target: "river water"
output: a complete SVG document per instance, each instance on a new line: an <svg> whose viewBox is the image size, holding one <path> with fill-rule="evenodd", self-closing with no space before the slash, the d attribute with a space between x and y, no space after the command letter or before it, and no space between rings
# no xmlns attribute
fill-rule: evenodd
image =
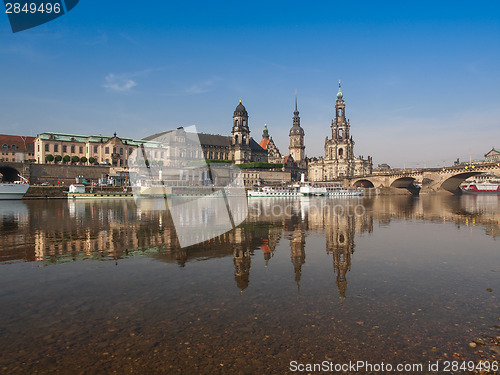
<svg viewBox="0 0 500 375"><path fill-rule="evenodd" d="M76 374L125 373L240 374L289 373L300 364L330 363L341 364L356 361L397 364L425 364L459 358L477 360L477 354L467 347L471 339L489 334L500 318L500 196L423 196L417 198L403 196L342 199L296 199L250 198L248 218L238 227L214 239L181 249L169 213L132 200L53 200L0 202L0 374Z"/></svg>

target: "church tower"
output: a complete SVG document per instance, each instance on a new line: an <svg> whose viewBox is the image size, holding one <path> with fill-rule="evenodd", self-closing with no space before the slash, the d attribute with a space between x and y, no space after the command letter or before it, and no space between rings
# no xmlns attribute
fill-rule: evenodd
<svg viewBox="0 0 500 375"><path fill-rule="evenodd" d="M335 107L335 119L331 122L332 139L325 142L325 159L334 161L336 165L336 175L341 176L348 176L353 175L354 169L354 142L350 134L350 125L349 120L346 119L345 107L345 103L341 89L341 85L339 80L339 89L337 96Z"/></svg>
<svg viewBox="0 0 500 375"><path fill-rule="evenodd" d="M250 135L250 131L248 125L248 114L240 98L240 102L236 108L233 114L232 143L234 162L238 164L249 162L251 161Z"/></svg>
<svg viewBox="0 0 500 375"><path fill-rule="evenodd" d="M297 108L297 92L295 98L295 108L293 120L293 125L291 129L289 134L290 140L289 152L295 162L300 163L305 159L304 133L303 129L300 125L300 121L299 112Z"/></svg>
<svg viewBox="0 0 500 375"><path fill-rule="evenodd" d="M308 177L310 181L332 181L339 180L347 176L365 176L371 174L373 164L370 155L366 160L362 156L354 157L354 146L355 142L350 134L350 122L346 118L344 97L341 89L341 85L339 80L339 89L336 97L335 108L335 117L331 123L331 139L327 136L325 140L325 157L318 160L309 160L308 165Z"/></svg>

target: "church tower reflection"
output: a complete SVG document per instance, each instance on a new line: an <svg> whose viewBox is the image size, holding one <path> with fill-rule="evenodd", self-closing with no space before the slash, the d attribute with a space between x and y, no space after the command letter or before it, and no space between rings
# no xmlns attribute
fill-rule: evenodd
<svg viewBox="0 0 500 375"><path fill-rule="evenodd" d="M242 294L249 284L249 280L251 263L250 255L247 249L240 245L234 246L233 258L235 269L234 274L236 283Z"/></svg>
<svg viewBox="0 0 500 375"><path fill-rule="evenodd" d="M251 261L250 254L251 247L246 240L247 233L241 228L237 228L231 232L231 237L230 241L233 245L234 278L237 286L240 290L242 294L249 284Z"/></svg>
<svg viewBox="0 0 500 375"><path fill-rule="evenodd" d="M333 265L336 276L336 284L342 301L346 298L347 284L346 274L351 268L351 256L354 252L355 221L355 217L341 216L335 216L325 228L326 234L326 252L333 255Z"/></svg>
<svg viewBox="0 0 500 375"><path fill-rule="evenodd" d="M302 272L302 266L305 262L305 238L306 236L303 229L300 224L296 223L291 229L290 248L291 263L292 262L294 268L295 280L298 290L300 290L300 283Z"/></svg>

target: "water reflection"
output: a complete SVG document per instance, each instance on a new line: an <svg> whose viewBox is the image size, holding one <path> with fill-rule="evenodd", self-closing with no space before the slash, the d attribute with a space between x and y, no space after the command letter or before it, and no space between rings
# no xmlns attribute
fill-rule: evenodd
<svg viewBox="0 0 500 375"><path fill-rule="evenodd" d="M316 198L287 200L268 198L250 200L247 220L240 226L211 240L186 248L180 248L170 213L164 209L164 201L144 200L137 203L129 200L93 201L86 200L54 201L2 202L0 208L0 262L25 261L42 261L49 264L86 259L116 260L139 253L183 267L190 261L227 257L233 258L235 286L242 292L250 286L252 258L258 254L263 255L265 267L269 265L278 246L289 248L294 277L299 293L303 266L306 262L307 252L317 251L316 245L308 246L308 237L312 235L324 236L326 244L326 253L331 256L332 268L339 296L342 300L347 296L348 277L355 251L357 238L366 233L372 233L375 226L386 226L393 220L418 220L436 222L450 222L473 229L480 228L489 236L498 237L500 233L500 196L473 196L453 197L429 196L420 198L408 197L385 197L341 200ZM189 211L184 218L194 217ZM190 236L204 235L191 232Z"/></svg>

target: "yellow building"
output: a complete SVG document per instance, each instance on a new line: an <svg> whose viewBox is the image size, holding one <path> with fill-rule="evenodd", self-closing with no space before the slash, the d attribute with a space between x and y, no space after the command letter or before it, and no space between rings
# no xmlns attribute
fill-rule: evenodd
<svg viewBox="0 0 500 375"><path fill-rule="evenodd" d="M124 167L128 165L128 158L138 146L151 143L143 140L136 140L128 138L117 137L116 132L113 136L93 135L91 136L60 133L45 132L38 135L34 142L34 149L35 159L37 163L49 163L58 161L56 157L59 156L63 159L67 155L72 161L73 157L78 157L78 163L87 164L101 164Z"/></svg>

